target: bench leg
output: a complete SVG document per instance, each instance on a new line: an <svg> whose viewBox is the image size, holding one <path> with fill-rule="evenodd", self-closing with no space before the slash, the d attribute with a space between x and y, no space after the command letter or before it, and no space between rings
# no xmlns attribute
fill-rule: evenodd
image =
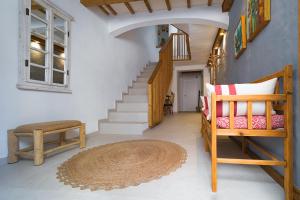
<svg viewBox="0 0 300 200"><path fill-rule="evenodd" d="M59 139L59 145L64 145L66 141L66 132L62 132L61 134L60 132Z"/></svg>
<svg viewBox="0 0 300 200"><path fill-rule="evenodd" d="M34 152L34 165L39 165L43 164L44 160L44 154L43 156L44 150L43 135L43 131L41 130L34 130L33 133Z"/></svg>
<svg viewBox="0 0 300 200"><path fill-rule="evenodd" d="M8 130L7 134L8 138L8 157L7 162L10 164L17 162L18 162L19 158L17 155L17 153L19 150L19 141L17 136L15 135L14 130Z"/></svg>
<svg viewBox="0 0 300 200"><path fill-rule="evenodd" d="M285 200L293 200L293 161L292 154L293 144L291 140L291 136L284 139L284 160L286 161L286 165L284 169L284 184L285 196ZM293 133L288 133L291 134Z"/></svg>
<svg viewBox="0 0 300 200"><path fill-rule="evenodd" d="M81 127L80 128L80 137L79 135L80 139L80 148L85 148L86 146L86 128L85 123L82 123Z"/></svg>
<svg viewBox="0 0 300 200"><path fill-rule="evenodd" d="M217 190L217 140L216 133L212 133L211 148L211 176L212 188L212 192L216 192Z"/></svg>

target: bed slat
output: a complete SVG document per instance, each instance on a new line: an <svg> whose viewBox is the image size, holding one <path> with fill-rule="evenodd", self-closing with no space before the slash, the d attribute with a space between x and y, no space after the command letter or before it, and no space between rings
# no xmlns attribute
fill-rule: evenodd
<svg viewBox="0 0 300 200"><path fill-rule="evenodd" d="M230 101L230 129L234 129L234 102L232 101Z"/></svg>
<svg viewBox="0 0 300 200"><path fill-rule="evenodd" d="M272 102L270 101L266 101L266 120L267 130L271 130L272 128L272 117L271 119L272 115Z"/></svg>
<svg viewBox="0 0 300 200"><path fill-rule="evenodd" d="M282 130L270 130L260 129L262 130L255 129L251 130L245 129L217 129L217 135L220 136L247 136L264 137L286 137L286 131Z"/></svg>
<svg viewBox="0 0 300 200"><path fill-rule="evenodd" d="M248 129L250 129L251 131L252 127L252 103L253 102L249 101L247 103L247 113L248 125Z"/></svg>
<svg viewBox="0 0 300 200"><path fill-rule="evenodd" d="M220 163L227 164L231 164L248 165L266 165L275 166L273 165L280 166L284 166L287 164L283 161L265 160L246 159L240 159L222 158L217 158L217 162Z"/></svg>

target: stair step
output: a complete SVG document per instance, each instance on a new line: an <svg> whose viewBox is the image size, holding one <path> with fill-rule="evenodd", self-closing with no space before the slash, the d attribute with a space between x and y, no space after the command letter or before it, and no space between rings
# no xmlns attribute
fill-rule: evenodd
<svg viewBox="0 0 300 200"><path fill-rule="evenodd" d="M150 77L152 73L151 71L151 73L147 72L145 72L141 73L138 77L149 78L150 78Z"/></svg>
<svg viewBox="0 0 300 200"><path fill-rule="evenodd" d="M142 82L146 83L148 80L148 78L140 77L138 77L136 81L138 82Z"/></svg>
<svg viewBox="0 0 300 200"><path fill-rule="evenodd" d="M146 95L147 93L147 92L146 88L129 88L128 93L134 95Z"/></svg>
<svg viewBox="0 0 300 200"><path fill-rule="evenodd" d="M99 129L100 133L109 134L115 134L134 135L142 135L144 130L145 130L148 128L148 124L147 123L133 122L113 122L106 120L99 120Z"/></svg>
<svg viewBox="0 0 300 200"><path fill-rule="evenodd" d="M123 98L123 102L140 102L147 103L148 99L147 95L124 95Z"/></svg>
<svg viewBox="0 0 300 200"><path fill-rule="evenodd" d="M153 72L153 70L151 68L150 70L146 70L141 73L141 75L146 75L150 76Z"/></svg>
<svg viewBox="0 0 300 200"><path fill-rule="evenodd" d="M156 66L156 63L155 65L149 66L145 68L144 67L144 71L149 70L154 70Z"/></svg>
<svg viewBox="0 0 300 200"><path fill-rule="evenodd" d="M132 102L118 102L117 105L117 111L127 111L131 112L129 111L136 112L147 112L148 110L148 103Z"/></svg>
<svg viewBox="0 0 300 200"><path fill-rule="evenodd" d="M147 83L139 82L133 82L133 88L147 88L148 86L148 84Z"/></svg>
<svg viewBox="0 0 300 200"><path fill-rule="evenodd" d="M146 112L124 112L112 111L108 113L108 117L109 121L118 122L142 122L147 123L148 121L148 113Z"/></svg>
<svg viewBox="0 0 300 200"><path fill-rule="evenodd" d="M137 78L137 80L133 82L132 87L129 87L128 94L123 94L123 101L116 101L116 109L109 110L108 115L108 119L103 120L99 120L99 129L100 133L111 134L141 135L148 127L148 103L147 89L148 87L147 82L152 74L155 67L156 66L152 65L144 69Z"/></svg>

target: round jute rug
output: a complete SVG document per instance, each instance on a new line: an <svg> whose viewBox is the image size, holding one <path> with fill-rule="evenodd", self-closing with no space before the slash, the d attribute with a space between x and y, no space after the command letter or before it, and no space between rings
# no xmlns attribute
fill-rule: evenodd
<svg viewBox="0 0 300 200"><path fill-rule="evenodd" d="M174 171L184 163L186 159L186 151L180 146L174 143L157 140L130 140L96 147L79 153L68 160L58 167L57 178L62 182L73 187L80 187L80 189L89 189L93 191L100 189L109 190L117 188L121 188L138 185L142 183L157 179Z"/></svg>

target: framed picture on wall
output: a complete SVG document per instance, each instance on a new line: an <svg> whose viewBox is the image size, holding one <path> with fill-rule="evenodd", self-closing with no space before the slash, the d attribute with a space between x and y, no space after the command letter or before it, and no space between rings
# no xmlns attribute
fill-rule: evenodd
<svg viewBox="0 0 300 200"><path fill-rule="evenodd" d="M247 7L246 5L247 13L247 39L249 42L253 41L256 36L267 26L271 19L271 0L247 0Z"/></svg>
<svg viewBox="0 0 300 200"><path fill-rule="evenodd" d="M238 59L242 53L243 53L246 48L247 44L246 27L246 21L245 16L241 16L240 20L237 27L236 27L234 35L234 48L235 58Z"/></svg>
<svg viewBox="0 0 300 200"><path fill-rule="evenodd" d="M156 48L160 48L164 46L167 41L169 37L169 25L158 25L157 28L157 44Z"/></svg>

